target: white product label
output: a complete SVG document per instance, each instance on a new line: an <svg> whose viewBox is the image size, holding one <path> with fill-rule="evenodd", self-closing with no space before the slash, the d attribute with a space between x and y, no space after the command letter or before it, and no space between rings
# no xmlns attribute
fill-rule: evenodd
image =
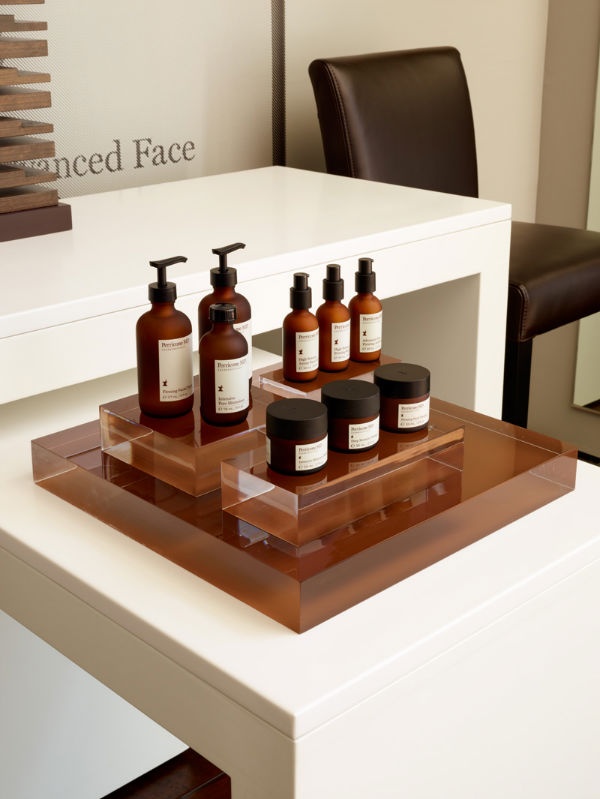
<svg viewBox="0 0 600 799"><path fill-rule="evenodd" d="M216 413L221 414L237 413L248 407L249 403L248 362L247 356L233 359L216 359L214 363L215 391L215 407Z"/></svg>
<svg viewBox="0 0 600 799"><path fill-rule="evenodd" d="M233 328L242 334L246 340L248 347L248 359L247 363L248 371L248 379L250 379L252 370L252 326L251 319L244 322L234 323Z"/></svg>
<svg viewBox="0 0 600 799"><path fill-rule="evenodd" d="M320 468L326 464L327 460L327 435L321 440L313 443L305 444L297 444L295 447L295 471L299 472L312 470Z"/></svg>
<svg viewBox="0 0 600 799"><path fill-rule="evenodd" d="M359 353L372 353L380 350L382 345L382 310L374 314L360 314L360 328Z"/></svg>
<svg viewBox="0 0 600 799"><path fill-rule="evenodd" d="M421 427L426 425L429 420L429 411L430 401L428 396L427 399L420 402L409 404L405 404L399 403L398 408L398 429L403 429Z"/></svg>
<svg viewBox="0 0 600 799"><path fill-rule="evenodd" d="M348 447L350 450L355 449L361 449L373 446L379 441L379 416L373 420L363 423L349 424L348 433Z"/></svg>
<svg viewBox="0 0 600 799"><path fill-rule="evenodd" d="M296 367L296 372L300 373L305 372L311 372L318 369L319 357L319 331L317 327L315 330L304 332L296 332L295 337Z"/></svg>
<svg viewBox="0 0 600 799"><path fill-rule="evenodd" d="M331 363L342 362L348 360L350 356L350 319L340 323L332 323L331 328Z"/></svg>
<svg viewBox="0 0 600 799"><path fill-rule="evenodd" d="M188 335L180 338L158 340L159 394L160 402L169 402L181 400L190 397L193 393L192 337Z"/></svg>

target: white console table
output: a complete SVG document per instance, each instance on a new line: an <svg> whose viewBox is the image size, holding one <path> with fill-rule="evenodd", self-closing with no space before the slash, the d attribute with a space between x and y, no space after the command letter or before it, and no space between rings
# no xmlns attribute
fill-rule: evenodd
<svg viewBox="0 0 600 799"><path fill-rule="evenodd" d="M597 515L600 469L580 462L576 490L299 636L32 483L28 440L93 418L99 403L134 389L134 375L107 378L8 404L0 414L0 607L231 776L234 799L397 799L401 794L416 799L476 799L596 797L600 735L600 528ZM8 734L15 721L2 716L0 725ZM81 792L63 799L81 799Z"/></svg>
<svg viewBox="0 0 600 799"><path fill-rule="evenodd" d="M214 262L210 249L241 239L248 247L236 255L241 290L252 301L255 333L277 329L286 310L292 271L309 271L317 305L324 263L341 262L349 298L358 256L374 256L380 297L392 298L384 332L387 352L430 365L437 395L495 416L500 412L510 208L504 205L279 168L267 169L72 199L74 231L1 245L12 283L0 298L0 359L3 375L0 414L0 608L232 776L233 799L309 799L420 798L474 799L594 797L597 787L600 699L597 676L600 669L600 529L597 518L599 469L580 463L577 490L303 634L294 633L32 483L29 440L94 418L99 404L134 391L133 338L135 320L146 306L147 260L185 254L190 261L171 276L179 285L179 306L193 317ZM2 732L10 728L11 719L1 718Z"/></svg>
<svg viewBox="0 0 600 799"><path fill-rule="evenodd" d="M349 300L353 292L358 256L373 256L380 298L402 297L384 313L384 348L388 354L429 366L433 376L432 391L438 396L493 416L500 416L510 228L510 205L279 167L272 167L72 198L73 231L1 244L5 289L0 296L0 364L5 377L0 383L0 403L130 369L135 365L134 322L148 306L146 285L156 278L147 261L182 253L189 261L169 271L178 288L178 307L195 320L199 298L210 290L208 270L218 262L211 249L239 240L247 245L229 258L238 267L239 289L251 301L255 334L279 328L287 311L293 271L309 272L315 308L320 302L325 263L340 262Z"/></svg>

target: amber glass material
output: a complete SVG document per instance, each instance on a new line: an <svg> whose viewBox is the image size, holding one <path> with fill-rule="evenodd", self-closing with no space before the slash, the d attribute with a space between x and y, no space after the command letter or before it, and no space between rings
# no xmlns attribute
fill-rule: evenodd
<svg viewBox="0 0 600 799"><path fill-rule="evenodd" d="M350 311L339 301L329 300L320 305L316 312L319 328L319 369L323 371L336 372L345 370L349 363L349 357L342 359L336 358L336 354L339 350L340 342L336 338L334 326L343 324L350 321Z"/></svg>
<svg viewBox="0 0 600 799"><path fill-rule="evenodd" d="M369 452L353 455L330 452L326 466L310 476L295 476L278 474L267 466L264 447L222 463L222 505L229 513L295 546L300 546L320 538L326 533L385 507L397 499L399 491L413 493L412 473L404 467L416 460L431 456L451 469L460 469L462 453L463 427L457 426L449 430L431 428L420 440L407 442L391 434L384 433L375 448Z"/></svg>
<svg viewBox="0 0 600 799"><path fill-rule="evenodd" d="M168 419L157 419L141 414L136 395L111 402L100 407L101 442L103 449L113 457L163 481L195 497L219 489L221 461L260 446L264 441L264 435L256 430L265 424L266 407L274 400L274 395L253 387L253 403L246 419L241 424L222 427L209 425L202 420L198 407L184 416ZM198 380L196 376L195 389L198 396Z"/></svg>
<svg viewBox="0 0 600 799"><path fill-rule="evenodd" d="M192 335L192 327L189 318L174 307L173 303L167 302L152 303L151 308L139 318L136 327L137 369L139 403L145 414L160 417L170 417L184 414L192 409L194 401L193 393L182 399L167 401L162 401L160 397L159 350L159 341L184 338ZM189 353L189 381L191 392L192 372L191 346L190 342Z"/></svg>
<svg viewBox="0 0 600 799"><path fill-rule="evenodd" d="M286 380L294 382L304 382L314 380L318 374L318 367L308 370L302 370L298 369L297 351L302 358L302 345L297 343L296 337L313 333L319 329L318 322L315 315L308 310L301 309L291 311L284 319L282 329L283 342L282 346L283 362L283 373Z"/></svg>
<svg viewBox="0 0 600 799"><path fill-rule="evenodd" d="M207 423L219 426L234 425L242 423L247 417L250 403L249 399L248 382L243 387L246 393L244 407L230 412L223 412L217 407L216 393L222 390L222 386L215 383L215 366L217 362L236 361L243 358L246 363L244 370L245 379L248 379L248 347L245 337L234 328L231 322L214 321L210 330L202 336L199 345L200 377L200 408L202 417Z"/></svg>
<svg viewBox="0 0 600 799"><path fill-rule="evenodd" d="M216 286L212 293L202 298L198 307L199 339L210 330L211 326L209 315L210 304L225 303L233 304L236 309L236 321L233 327L245 336L248 347L249 371L249 384L251 384L252 377L251 372L252 348L251 307L249 301L242 295L237 292L234 287L226 286Z"/></svg>
<svg viewBox="0 0 600 799"><path fill-rule="evenodd" d="M323 281L323 288L322 295L325 302L317 309L316 314L319 325L319 370L338 372L343 370L348 366L350 353L350 312L342 302L344 295L344 281L341 275L341 266L337 264L327 264L326 269L326 275Z"/></svg>
<svg viewBox="0 0 600 799"><path fill-rule="evenodd" d="M466 546L573 489L576 476L576 449L556 440L432 398L430 422L435 428L464 427L464 450L447 448L444 463L434 453L406 464L390 503L299 547L223 510L220 489L197 498L101 451L98 421L32 441L33 472L36 483L295 631L302 632ZM418 441L424 431L400 437ZM370 452L350 457L367 458Z"/></svg>
<svg viewBox="0 0 600 799"><path fill-rule="evenodd" d="M351 318L350 357L352 361L367 362L372 362L378 360L381 355L381 348L370 352L361 352L361 339L365 334L365 330L361 327L360 320L361 315L367 315L382 313L382 305L379 299L373 293L358 293L350 301L348 306Z"/></svg>
<svg viewBox="0 0 600 799"><path fill-rule="evenodd" d="M251 306L247 299L236 291L234 287L226 286L214 288L213 292L202 298L198 306L199 338L209 331L211 327L209 316L209 309L211 304L220 303L228 303L233 304L236 308L236 324L247 323L251 318Z"/></svg>

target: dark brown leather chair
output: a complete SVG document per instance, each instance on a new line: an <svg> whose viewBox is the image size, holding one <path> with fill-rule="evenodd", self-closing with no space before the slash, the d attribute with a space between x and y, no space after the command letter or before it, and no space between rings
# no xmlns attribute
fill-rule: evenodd
<svg viewBox="0 0 600 799"><path fill-rule="evenodd" d="M313 60L308 70L315 96L327 169L330 173L462 195L478 196L478 178L474 127L468 86L459 52L452 46ZM600 233L584 230L513 221L510 257L502 419L526 427L527 422L533 337L600 310Z"/></svg>

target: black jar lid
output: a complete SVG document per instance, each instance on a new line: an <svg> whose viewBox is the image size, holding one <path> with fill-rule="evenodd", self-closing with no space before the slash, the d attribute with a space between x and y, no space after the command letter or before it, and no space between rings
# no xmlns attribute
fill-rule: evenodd
<svg viewBox="0 0 600 799"><path fill-rule="evenodd" d="M398 362L377 367L374 372L374 382L379 388L382 396L401 399L410 399L429 394L430 388L430 373L428 369L420 365Z"/></svg>
<svg viewBox="0 0 600 799"><path fill-rule="evenodd" d="M359 379L343 380L333 381L323 386L321 390L321 399L332 416L338 418L362 418L375 416L379 413L380 405L380 395L379 388L372 383Z"/></svg>
<svg viewBox="0 0 600 799"><path fill-rule="evenodd" d="M327 408L323 403L313 400L302 398L290 398L275 401L269 404L266 410L266 433L269 438L280 438L288 440L306 440L319 439L327 435Z"/></svg>

